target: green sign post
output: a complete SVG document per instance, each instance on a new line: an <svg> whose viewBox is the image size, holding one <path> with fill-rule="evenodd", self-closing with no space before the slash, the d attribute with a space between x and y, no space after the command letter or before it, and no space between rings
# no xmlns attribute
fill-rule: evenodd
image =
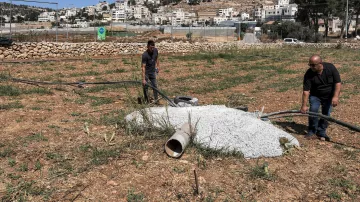
<svg viewBox="0 0 360 202"><path fill-rule="evenodd" d="M98 40L105 40L106 38L106 28L104 27L99 27L98 30Z"/></svg>

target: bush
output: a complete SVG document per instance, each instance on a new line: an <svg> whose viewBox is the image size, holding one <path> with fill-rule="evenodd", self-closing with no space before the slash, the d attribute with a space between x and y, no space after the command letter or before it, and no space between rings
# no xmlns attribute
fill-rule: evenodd
<svg viewBox="0 0 360 202"><path fill-rule="evenodd" d="M186 35L186 38L189 40L191 40L192 36L192 32L188 32Z"/></svg>

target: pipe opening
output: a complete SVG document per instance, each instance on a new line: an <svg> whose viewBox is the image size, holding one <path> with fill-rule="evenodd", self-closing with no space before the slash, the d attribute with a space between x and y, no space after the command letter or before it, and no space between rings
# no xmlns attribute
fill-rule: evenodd
<svg viewBox="0 0 360 202"><path fill-rule="evenodd" d="M180 157L183 152L182 146L180 142L178 140L172 139L168 141L165 146L165 150L168 155L172 157L176 157L174 158Z"/></svg>

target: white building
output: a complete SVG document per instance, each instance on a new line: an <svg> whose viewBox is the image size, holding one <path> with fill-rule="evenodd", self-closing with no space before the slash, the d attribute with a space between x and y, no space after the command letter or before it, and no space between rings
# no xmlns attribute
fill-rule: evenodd
<svg viewBox="0 0 360 202"><path fill-rule="evenodd" d="M131 7L131 12L132 16L136 19L149 19L151 17L151 13L147 7L139 5L136 5Z"/></svg>
<svg viewBox="0 0 360 202"><path fill-rule="evenodd" d="M192 24L192 23L196 17L196 15L195 13L185 12L181 9L178 9L173 11L171 16L170 19L171 25L176 26L180 26L181 24L185 24L187 25Z"/></svg>
<svg viewBox="0 0 360 202"><path fill-rule="evenodd" d="M96 12L96 7L94 6L88 6L86 7L85 8L85 12L89 14L87 15L94 15Z"/></svg>
<svg viewBox="0 0 360 202"><path fill-rule="evenodd" d="M286 20L295 20L296 14L298 10L298 8L297 4L291 4L290 5L289 0L278 0L278 4L276 5L268 5L270 4L265 5L264 4L262 8L256 8L254 12L254 17L259 20L260 19L264 21L272 21L281 20L279 21Z"/></svg>
<svg viewBox="0 0 360 202"><path fill-rule="evenodd" d="M121 10L113 10L112 13L112 20L118 22L125 22L127 18L127 14L125 10L123 9L119 9Z"/></svg>
<svg viewBox="0 0 360 202"><path fill-rule="evenodd" d="M44 13L40 13L38 17L38 22L54 22L56 21L55 14L56 16L55 12L42 12Z"/></svg>
<svg viewBox="0 0 360 202"><path fill-rule="evenodd" d="M161 13L153 13L152 16L152 22L156 24L160 25L164 24L169 21L169 17L165 14Z"/></svg>
<svg viewBox="0 0 360 202"><path fill-rule="evenodd" d="M78 12L76 8L71 8L73 9L67 9L65 12L65 17L70 18L68 17L75 16L76 16L77 12Z"/></svg>
<svg viewBox="0 0 360 202"><path fill-rule="evenodd" d="M224 9L218 9L217 14L219 15L217 16L224 17L225 17L229 18L235 15L237 15L237 12L236 14L233 8L226 8Z"/></svg>
<svg viewBox="0 0 360 202"><path fill-rule="evenodd" d="M250 14L246 13L242 13L241 16L241 20L244 21L251 19L250 18Z"/></svg>

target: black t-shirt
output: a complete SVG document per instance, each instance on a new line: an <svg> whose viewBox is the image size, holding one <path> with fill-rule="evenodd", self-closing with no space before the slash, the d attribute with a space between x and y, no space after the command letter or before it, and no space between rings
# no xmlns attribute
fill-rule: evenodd
<svg viewBox="0 0 360 202"><path fill-rule="evenodd" d="M332 97L334 93L335 88L335 84L341 82L340 75L338 71L334 65L330 63L324 63L326 62L322 63L324 68L322 73L320 74L314 72L309 68L305 74L304 77L303 90L306 91L310 91L310 95L318 97L321 99L328 99Z"/></svg>
<svg viewBox="0 0 360 202"><path fill-rule="evenodd" d="M151 55L148 51L145 51L142 55L142 64L145 64L145 73L148 74L155 74L156 63L158 56L158 51L155 47Z"/></svg>

